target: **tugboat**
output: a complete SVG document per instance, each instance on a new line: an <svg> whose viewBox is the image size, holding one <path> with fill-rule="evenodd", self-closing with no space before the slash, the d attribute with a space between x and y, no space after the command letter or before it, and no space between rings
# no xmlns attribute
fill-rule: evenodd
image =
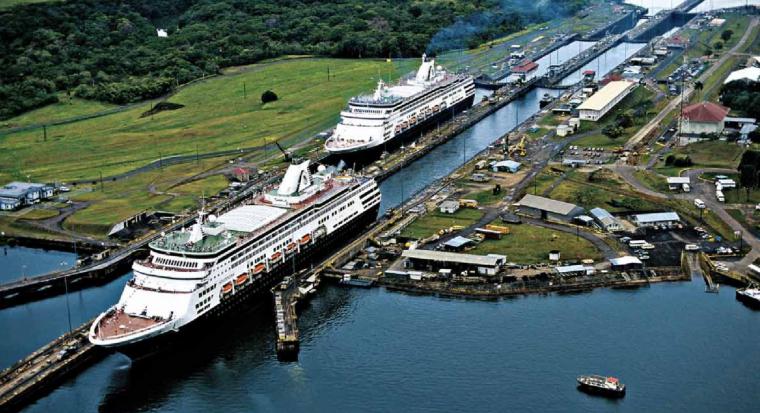
<svg viewBox="0 0 760 413"><path fill-rule="evenodd" d="M549 93L545 93L539 102L539 108L543 108L551 103L554 99Z"/></svg>
<svg viewBox="0 0 760 413"><path fill-rule="evenodd" d="M736 299L747 305L751 307L760 309L760 289L757 284L751 283L746 287L736 290Z"/></svg>
<svg viewBox="0 0 760 413"><path fill-rule="evenodd" d="M580 390L588 393L602 395L608 397L624 397L626 390L625 385L621 383L617 378L594 375L585 375L577 377L578 387Z"/></svg>

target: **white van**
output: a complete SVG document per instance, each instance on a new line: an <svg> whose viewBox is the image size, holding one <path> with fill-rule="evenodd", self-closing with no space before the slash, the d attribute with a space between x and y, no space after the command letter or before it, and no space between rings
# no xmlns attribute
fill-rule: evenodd
<svg viewBox="0 0 760 413"><path fill-rule="evenodd" d="M694 205L698 208L703 209L706 207L705 203L700 199L695 199L694 201Z"/></svg>
<svg viewBox="0 0 760 413"><path fill-rule="evenodd" d="M646 250L650 250L655 248L655 245L649 243L645 243L645 244L641 246L641 249Z"/></svg>
<svg viewBox="0 0 760 413"><path fill-rule="evenodd" d="M644 245L648 244L647 241L643 240L632 240L630 241L629 242L629 246L632 248L640 248Z"/></svg>
<svg viewBox="0 0 760 413"><path fill-rule="evenodd" d="M685 246L685 250L688 251L696 251L700 249L700 246L696 244L686 244Z"/></svg>
<svg viewBox="0 0 760 413"><path fill-rule="evenodd" d="M719 202L725 202L725 198L723 192L721 191L716 191L716 197Z"/></svg>

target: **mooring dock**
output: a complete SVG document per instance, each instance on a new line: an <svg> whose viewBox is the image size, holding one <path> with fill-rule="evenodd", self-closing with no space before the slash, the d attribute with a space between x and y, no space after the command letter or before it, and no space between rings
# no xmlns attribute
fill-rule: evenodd
<svg viewBox="0 0 760 413"><path fill-rule="evenodd" d="M299 333L297 325L296 303L299 297L299 293L295 276L287 277L273 289L277 338L277 342L276 347L278 359L285 361L290 360L296 360L298 356L299 346Z"/></svg>
<svg viewBox="0 0 760 413"><path fill-rule="evenodd" d="M96 347L90 343L87 337L91 322L88 322L70 332L63 335L0 373L0 412L13 411L19 409L29 402L39 397L70 375L98 360L108 352L103 349Z"/></svg>

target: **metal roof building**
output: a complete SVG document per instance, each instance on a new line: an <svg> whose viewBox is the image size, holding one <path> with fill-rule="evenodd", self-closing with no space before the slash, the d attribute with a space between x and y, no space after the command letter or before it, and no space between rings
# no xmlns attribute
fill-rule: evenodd
<svg viewBox="0 0 760 413"><path fill-rule="evenodd" d="M470 244L474 243L474 241L468 238L460 236L457 236L449 240L444 243L444 246L452 250L460 250L466 246Z"/></svg>
<svg viewBox="0 0 760 413"><path fill-rule="evenodd" d="M637 84L629 81L611 81L581 104L578 108L580 120L596 121L600 120L604 115L617 105L620 101L633 91Z"/></svg>
<svg viewBox="0 0 760 413"><path fill-rule="evenodd" d="M552 219L566 221L584 213L584 209L576 205L561 201L554 200L549 198L527 194L519 202L520 212L537 218L546 219Z"/></svg>
<svg viewBox="0 0 760 413"><path fill-rule="evenodd" d="M52 186L38 183L12 182L0 188L0 210L10 210L35 203L53 196L54 189Z"/></svg>
<svg viewBox="0 0 760 413"><path fill-rule="evenodd" d="M469 270L473 270L481 274L488 275L494 275L498 272L505 261L505 257L496 255L486 255L488 256L449 252L426 250L415 249L413 250L403 250L402 257L410 262L414 268L432 271L437 271L443 268L451 269L456 271Z"/></svg>
<svg viewBox="0 0 760 413"><path fill-rule="evenodd" d="M669 225L669 226L680 222L680 218L678 214L674 212L663 212L657 213L638 214L634 216L634 222L639 226Z"/></svg>
<svg viewBox="0 0 760 413"><path fill-rule="evenodd" d="M642 266L642 262L639 258L632 256L624 256L622 257L613 258L609 260L613 268L614 267Z"/></svg>
<svg viewBox="0 0 760 413"><path fill-rule="evenodd" d="M501 161L495 162L491 165L493 172L504 171L508 171L514 173L518 171L521 165L520 163L515 161L509 160L505 160Z"/></svg>
<svg viewBox="0 0 760 413"><path fill-rule="evenodd" d="M581 265L569 265L567 266L561 266L555 267L555 272L562 276L569 276L590 275L595 273L596 271L594 267Z"/></svg>
<svg viewBox="0 0 760 413"><path fill-rule="evenodd" d="M621 225L618 220L611 215L608 211L602 208L592 208L589 212L592 216L601 227L605 230L609 232L619 231L623 229Z"/></svg>

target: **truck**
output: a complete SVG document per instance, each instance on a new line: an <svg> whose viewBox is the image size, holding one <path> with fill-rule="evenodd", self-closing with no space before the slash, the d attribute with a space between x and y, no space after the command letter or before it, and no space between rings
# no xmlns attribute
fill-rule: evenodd
<svg viewBox="0 0 760 413"><path fill-rule="evenodd" d="M700 209L704 209L706 207L705 202L698 198L694 200L694 204L696 207Z"/></svg>
<svg viewBox="0 0 760 413"><path fill-rule="evenodd" d="M716 192L716 197L719 202L725 202L725 198L723 192L719 190L717 191Z"/></svg>

